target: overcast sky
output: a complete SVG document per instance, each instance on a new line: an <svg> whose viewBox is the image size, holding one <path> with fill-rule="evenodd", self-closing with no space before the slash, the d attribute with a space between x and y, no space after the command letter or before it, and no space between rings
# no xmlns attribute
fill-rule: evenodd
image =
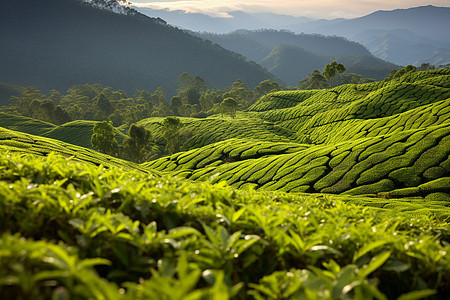
<svg viewBox="0 0 450 300"><path fill-rule="evenodd" d="M423 1L419 0L318 0L249 0L245 1L239 0L161 0L154 1L146 0L129 0L136 6L142 6L157 9L183 10L191 12L200 12L215 16L228 17L227 12L235 10L239 10L257 12L270 12L300 16L305 16L315 18L326 18L328 19L342 17L349 18L362 16L378 10L390 10L398 8L406 8L429 5L450 7L450 0Z"/></svg>

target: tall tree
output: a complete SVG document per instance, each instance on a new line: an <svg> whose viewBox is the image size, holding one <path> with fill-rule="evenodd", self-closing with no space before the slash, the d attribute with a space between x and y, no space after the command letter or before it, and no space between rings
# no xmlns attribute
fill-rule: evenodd
<svg viewBox="0 0 450 300"><path fill-rule="evenodd" d="M338 74L339 74L343 73L346 69L344 65L335 61L330 62L332 63L326 65L323 72L323 76L328 80L330 81L330 86L333 87L333 78Z"/></svg>
<svg viewBox="0 0 450 300"><path fill-rule="evenodd" d="M137 163L141 163L146 161L150 159L155 155L157 150L154 139L150 131L146 130L143 126L139 126L132 124L128 131L128 136L124 139L122 152L124 157L132 161Z"/></svg>
<svg viewBox="0 0 450 300"><path fill-rule="evenodd" d="M328 84L325 77L321 74L321 72L317 70L313 70L310 74L309 84L307 88L308 89L319 89L328 88Z"/></svg>
<svg viewBox="0 0 450 300"><path fill-rule="evenodd" d="M184 71L179 77L177 81L178 85L178 92L177 96L179 96L182 100L182 104L199 105L200 96L204 95L207 89L205 81L202 77L198 76L194 77Z"/></svg>
<svg viewBox="0 0 450 300"><path fill-rule="evenodd" d="M234 119L236 115L236 111L238 107L238 104L236 100L230 97L227 98L222 101L221 105L222 113L222 118L224 114L228 114Z"/></svg>
<svg viewBox="0 0 450 300"><path fill-rule="evenodd" d="M169 154L173 154L179 150L183 141L182 142L182 137L179 131L181 130L182 124L179 118L175 117L166 117L162 123L163 129L163 135L166 142L165 152Z"/></svg>
<svg viewBox="0 0 450 300"><path fill-rule="evenodd" d="M93 134L91 138L91 144L96 150L109 155L117 157L119 152L119 147L116 139L115 138L114 128L111 121L103 121L95 124L93 130Z"/></svg>
<svg viewBox="0 0 450 300"><path fill-rule="evenodd" d="M249 107L250 105L254 103L253 95L253 91L249 90L247 85L238 78L232 85L229 91L225 93L224 98L231 97L241 104L245 107ZM266 90L278 90L279 88L278 83L271 81L264 81L260 84L260 88L256 90L261 93L266 93Z"/></svg>
<svg viewBox="0 0 450 300"><path fill-rule="evenodd" d="M268 78L268 80L261 81L259 85L254 88L254 93L255 101L259 100L261 97L267 94L273 92L278 91L280 90L280 86L276 81L270 80Z"/></svg>

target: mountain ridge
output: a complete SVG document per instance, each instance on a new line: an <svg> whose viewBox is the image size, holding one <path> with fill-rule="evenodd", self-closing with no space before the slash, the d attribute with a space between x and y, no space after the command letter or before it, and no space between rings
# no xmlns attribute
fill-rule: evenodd
<svg viewBox="0 0 450 300"><path fill-rule="evenodd" d="M194 15L182 12L160 11L142 8L138 8L142 13L153 16L162 15L175 25L189 30L201 32L230 33L238 29L286 29L298 33L310 33L341 36L364 45L379 58L385 59L395 64L400 65L414 64L419 65L424 62L435 64L444 64L448 56L447 51L450 47L450 39L444 28L450 28L450 7L441 7L428 5L403 9L385 10L379 10L361 17L350 19L323 19L315 20L304 18L285 18L285 23L272 21L278 18L276 14L266 13L266 21L254 22L256 14L242 13L251 21L246 25L244 18L223 18L213 17L198 13ZM382 30L393 33L406 40L408 44L395 46L392 51L403 53L403 58L391 57L387 53L374 50L385 41L379 39L379 33L370 33L372 29ZM426 42L428 50L417 53L412 48L417 44L417 36ZM408 34L399 34L398 29L413 31L416 37L412 37ZM379 40L375 46L369 46L368 42L373 44L375 40ZM232 19L238 24L230 24ZM237 15L232 11L231 16ZM202 17L208 20L202 21ZM195 23L188 20L192 19Z"/></svg>

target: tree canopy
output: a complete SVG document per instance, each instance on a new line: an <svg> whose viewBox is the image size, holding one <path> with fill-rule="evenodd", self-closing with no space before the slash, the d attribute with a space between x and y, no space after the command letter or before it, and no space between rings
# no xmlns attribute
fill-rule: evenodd
<svg viewBox="0 0 450 300"><path fill-rule="evenodd" d="M326 65L323 72L323 76L328 80L330 81L331 88L332 86L333 88L333 78L337 75L342 73L346 70L345 66L341 63L337 63L336 61L332 61L332 62Z"/></svg>
<svg viewBox="0 0 450 300"><path fill-rule="evenodd" d="M236 115L236 111L238 107L238 104L236 100L230 97L224 99L221 104L222 112L222 118L225 112L225 114L228 114L234 119Z"/></svg>
<svg viewBox="0 0 450 300"><path fill-rule="evenodd" d="M141 163L146 161L156 154L157 150L154 139L150 131L146 129L142 126L138 126L132 123L128 131L128 137L125 138L123 144L123 156L128 159L137 163Z"/></svg>
<svg viewBox="0 0 450 300"><path fill-rule="evenodd" d="M91 143L94 149L106 154L117 157L119 154L119 148L117 140L115 138L114 128L111 121L104 121L103 122L99 122L95 124L93 130L93 134L91 138Z"/></svg>

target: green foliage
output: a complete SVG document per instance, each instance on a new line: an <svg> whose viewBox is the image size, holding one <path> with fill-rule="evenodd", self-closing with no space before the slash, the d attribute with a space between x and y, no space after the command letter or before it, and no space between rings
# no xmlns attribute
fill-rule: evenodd
<svg viewBox="0 0 450 300"><path fill-rule="evenodd" d="M450 275L449 244L449 224L417 215L413 218L401 214L379 213L375 210L344 203L337 198L290 195L279 193L259 193L249 190L238 191L224 184L194 183L171 177L160 177L131 170L127 172L113 167L108 169L50 154L46 157L1 151L0 156L0 266L0 293L10 298L33 297L44 300L49 297L107 299L171 299L238 298L275 299L296 297L330 299L345 297L361 299L416 298L432 295L443 300L449 292L447 281Z"/></svg>
<svg viewBox="0 0 450 300"><path fill-rule="evenodd" d="M319 89L328 88L328 84L325 77L317 70L313 70L309 75L310 75L310 77L307 81L303 82L299 82L299 87L301 90L304 86L305 88L306 89Z"/></svg>
<svg viewBox="0 0 450 300"><path fill-rule="evenodd" d="M91 143L93 148L103 153L113 156L118 156L119 148L118 144L115 138L114 128L110 122L105 121L96 123L93 129L93 133L91 139Z"/></svg>
<svg viewBox="0 0 450 300"><path fill-rule="evenodd" d="M175 117L166 117L162 123L163 131L163 135L166 142L165 152L172 154L179 151L182 144L182 137L179 131L181 130L182 124L179 118Z"/></svg>
<svg viewBox="0 0 450 300"><path fill-rule="evenodd" d="M147 130L143 127L132 124L128 131L128 137L125 138L123 142L122 156L132 161L137 163L141 163L151 159L156 154L157 150L153 137L150 131Z"/></svg>
<svg viewBox="0 0 450 300"><path fill-rule="evenodd" d="M52 123L58 125L71 121L71 117L65 108L56 104L60 99L57 91L52 91L51 97L47 97L38 90L33 87L22 88L20 96L12 96L10 99L10 105L6 108L17 112L24 116Z"/></svg>
<svg viewBox="0 0 450 300"><path fill-rule="evenodd" d="M323 76L328 80L330 80L330 86L333 87L334 85L333 78L337 75L341 74L342 73L346 70L345 66L341 63L337 63L336 61L332 61L332 62L326 65L323 72Z"/></svg>
<svg viewBox="0 0 450 300"><path fill-rule="evenodd" d="M229 97L225 99L221 102L222 116L223 118L223 113L228 114L234 119L236 116L236 110L238 106L238 103L233 98Z"/></svg>

